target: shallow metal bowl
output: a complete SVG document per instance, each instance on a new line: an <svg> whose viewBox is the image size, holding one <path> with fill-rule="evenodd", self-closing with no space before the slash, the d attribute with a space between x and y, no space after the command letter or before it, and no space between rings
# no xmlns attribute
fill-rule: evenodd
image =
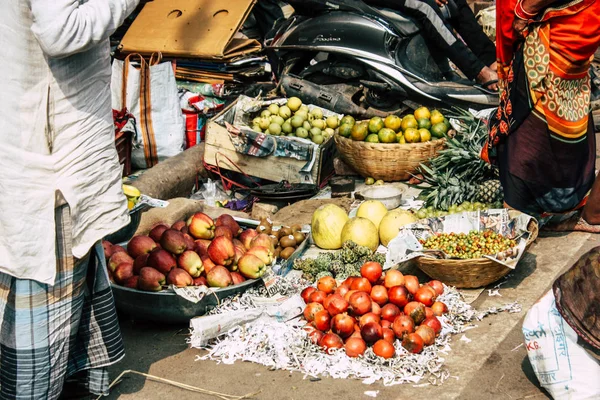
<svg viewBox="0 0 600 400"><path fill-rule="evenodd" d="M147 292L112 284L113 293L117 310L131 319L174 324L187 324L191 318L202 315L214 308L219 302L225 298L245 291L259 283L259 278L246 281L234 286L214 290L214 295L206 295L199 303L194 303L179 296L170 289L157 292Z"/></svg>
<svg viewBox="0 0 600 400"><path fill-rule="evenodd" d="M361 200L377 200L382 202L388 210L396 209L400 206L402 198L403 190L399 188L391 186L380 186L366 189L359 192L355 193L355 198Z"/></svg>

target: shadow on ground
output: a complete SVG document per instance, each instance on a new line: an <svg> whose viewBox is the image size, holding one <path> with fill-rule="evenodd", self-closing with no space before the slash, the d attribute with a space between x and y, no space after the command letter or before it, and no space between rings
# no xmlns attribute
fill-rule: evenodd
<svg viewBox="0 0 600 400"><path fill-rule="evenodd" d="M126 354L124 360L109 368L110 378L114 379L125 370L133 370L145 373L149 373L151 365L156 362L176 355L188 349L185 339L189 331L187 324L177 325L167 325L149 322L135 321L128 317L119 314L119 320L124 341ZM122 379L129 381L127 385L117 385L111 392L110 399L117 399L119 395L139 392L145 386L145 379L139 376L127 375ZM178 336L177 340L173 339Z"/></svg>

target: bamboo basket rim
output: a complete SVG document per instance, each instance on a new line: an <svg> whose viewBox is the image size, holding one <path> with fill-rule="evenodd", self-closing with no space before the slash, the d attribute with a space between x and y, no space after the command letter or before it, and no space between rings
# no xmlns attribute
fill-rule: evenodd
<svg viewBox="0 0 600 400"><path fill-rule="evenodd" d="M412 147L412 148L427 147L436 146L445 143L447 139L445 138L437 138L426 142L410 143L375 143L362 141L358 141L347 138L339 134L339 130L336 130L334 134L334 139L338 140L339 138L341 144L349 145L353 145L359 147L364 147L368 149L379 150L383 148L399 147L405 149Z"/></svg>
<svg viewBox="0 0 600 400"><path fill-rule="evenodd" d="M471 271L475 271L479 270L488 272L488 274L477 279L461 279L462 277L457 275L451 284L458 287L469 288L483 287L496 281L502 278L512 271L512 269L494 260L483 257L472 259L440 259L421 256L416 258L416 262L419 269L435 279L427 270L436 270L444 269L444 275L452 275L452 270L461 270L468 269ZM533 216L526 230L531 234L523 251L527 251L538 237L539 229L539 223ZM514 210L509 210L509 215L515 216L524 213ZM439 279L443 281L448 279Z"/></svg>

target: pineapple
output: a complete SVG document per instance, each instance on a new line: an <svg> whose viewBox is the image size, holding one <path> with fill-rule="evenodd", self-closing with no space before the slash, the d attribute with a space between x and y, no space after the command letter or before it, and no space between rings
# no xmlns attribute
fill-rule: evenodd
<svg viewBox="0 0 600 400"><path fill-rule="evenodd" d="M479 185L478 194L478 201L484 203L494 203L502 201L503 197L502 192L502 188L501 184L499 180L488 180Z"/></svg>
<svg viewBox="0 0 600 400"><path fill-rule="evenodd" d="M502 200L502 191L498 176L498 168L481 160L480 153L487 137L487 128L480 120L476 120L471 114L465 111L460 110L460 115L454 118L459 120L459 128L461 132L454 137L447 140L447 148L440 151L436 157L430 160L430 167L421 163L420 170L424 178L422 180L430 186L419 187L422 191L420 196L425 202L426 207L431 206L437 209L447 211L450 206L468 202L494 203Z"/></svg>

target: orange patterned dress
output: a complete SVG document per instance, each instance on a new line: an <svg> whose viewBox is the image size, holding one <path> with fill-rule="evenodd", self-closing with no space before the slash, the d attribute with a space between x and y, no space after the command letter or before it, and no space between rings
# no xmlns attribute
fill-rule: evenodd
<svg viewBox="0 0 600 400"><path fill-rule="evenodd" d="M522 211L538 215L546 213L559 213L579 208L585 203L586 197L594 181L595 139L590 110L591 85L588 71L595 52L600 42L600 0L581 0L559 1L540 13L529 27L525 39L519 37L512 27L516 0L504 0L497 3L497 51L501 91L500 104L490 121L489 139L481 154L484 159L498 164L507 204Z"/></svg>

